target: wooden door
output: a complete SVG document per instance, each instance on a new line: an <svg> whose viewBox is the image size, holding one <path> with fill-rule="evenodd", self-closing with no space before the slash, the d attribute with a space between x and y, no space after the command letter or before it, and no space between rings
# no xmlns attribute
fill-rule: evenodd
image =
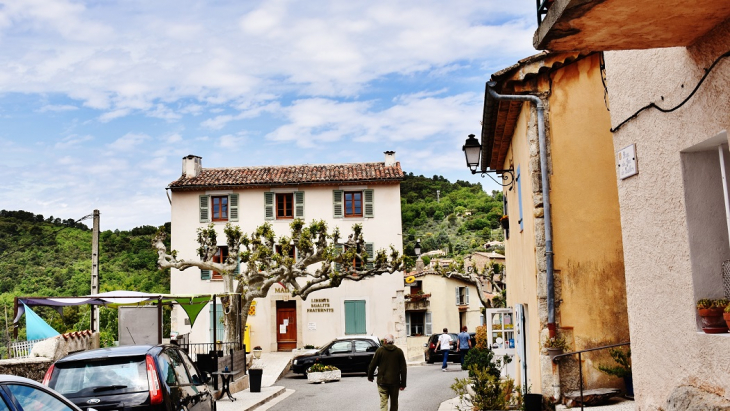
<svg viewBox="0 0 730 411"><path fill-rule="evenodd" d="M276 324L277 342L277 351L290 351L293 349L297 348L297 332L296 309L296 301L276 301L276 313L277 320Z"/></svg>

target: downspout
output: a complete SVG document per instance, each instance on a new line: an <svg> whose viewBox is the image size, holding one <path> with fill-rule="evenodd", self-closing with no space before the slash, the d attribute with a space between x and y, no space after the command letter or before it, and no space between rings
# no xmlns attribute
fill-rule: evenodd
<svg viewBox="0 0 730 411"><path fill-rule="evenodd" d="M537 111L538 136L539 142L541 174L543 200L545 232L546 262L546 275L549 337L554 337L556 333L554 291L554 274L551 219L550 195L547 165L547 154L545 130L544 107L542 100L538 97L533 95L500 95L493 88L497 84L494 80L487 83L488 95L495 100L516 101L527 101L535 104Z"/></svg>

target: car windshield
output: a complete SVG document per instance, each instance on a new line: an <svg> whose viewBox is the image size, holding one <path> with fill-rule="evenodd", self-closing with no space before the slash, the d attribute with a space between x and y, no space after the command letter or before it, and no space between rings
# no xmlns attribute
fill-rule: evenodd
<svg viewBox="0 0 730 411"><path fill-rule="evenodd" d="M85 396L148 391L149 387L147 380L145 358L140 356L133 358L115 358L99 360L89 360L56 364L49 386L69 398Z"/></svg>

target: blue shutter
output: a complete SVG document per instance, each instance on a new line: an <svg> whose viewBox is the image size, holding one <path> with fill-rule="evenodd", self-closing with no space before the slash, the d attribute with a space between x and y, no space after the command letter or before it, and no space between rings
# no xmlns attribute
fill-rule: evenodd
<svg viewBox="0 0 730 411"><path fill-rule="evenodd" d="M333 190L333 214L334 218L344 218L343 199L343 190Z"/></svg>
<svg viewBox="0 0 730 411"><path fill-rule="evenodd" d="M364 206L364 217L369 218L374 218L374 190L370 189L366 189L368 190L363 190Z"/></svg>
<svg viewBox="0 0 730 411"><path fill-rule="evenodd" d="M518 200L519 214L519 219L520 231L523 231L524 227L523 220L523 207L522 203L521 184L520 171L520 167L519 164L516 171L517 177L516 175L517 187Z"/></svg>
<svg viewBox="0 0 730 411"><path fill-rule="evenodd" d="M222 342L225 338L225 329L223 321L222 323L223 313L223 307L221 304L217 304L216 309L216 316L214 320L213 315L213 306L211 303L209 306L210 318L211 320L209 329L211 342L215 342L213 339L213 326L217 327L216 328L216 338Z"/></svg>
<svg viewBox="0 0 730 411"><path fill-rule="evenodd" d="M234 221L234 222L239 220L238 207L238 198L239 198L238 194L230 194L229 197L229 221Z"/></svg>
<svg viewBox="0 0 730 411"><path fill-rule="evenodd" d="M361 300L357 300L353 301L345 301L345 335L358 334L366 334L366 320L365 301Z"/></svg>
<svg viewBox="0 0 730 411"><path fill-rule="evenodd" d="M201 280L210 280L212 275L212 274L211 270L201 270Z"/></svg>

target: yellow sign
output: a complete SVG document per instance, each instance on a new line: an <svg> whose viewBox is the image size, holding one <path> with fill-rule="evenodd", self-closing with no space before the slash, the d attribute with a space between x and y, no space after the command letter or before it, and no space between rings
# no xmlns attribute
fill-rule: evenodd
<svg viewBox="0 0 730 411"><path fill-rule="evenodd" d="M256 314L256 301L252 301L248 312L248 315L253 316Z"/></svg>
<svg viewBox="0 0 730 411"><path fill-rule="evenodd" d="M405 281L407 284L411 284L415 282L416 280L414 276L410 276L406 277Z"/></svg>

